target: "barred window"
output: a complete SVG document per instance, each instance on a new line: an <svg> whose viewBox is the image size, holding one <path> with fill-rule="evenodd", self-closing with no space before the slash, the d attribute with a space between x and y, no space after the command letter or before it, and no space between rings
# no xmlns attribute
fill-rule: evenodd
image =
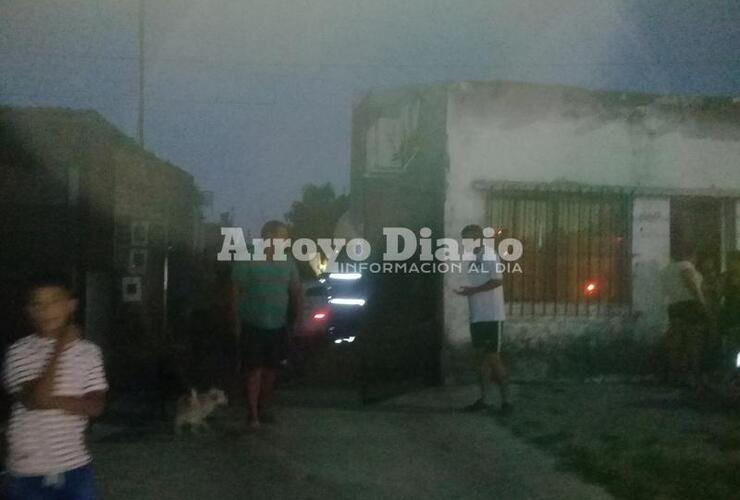
<svg viewBox="0 0 740 500"><path fill-rule="evenodd" d="M518 239L523 243L523 254L519 261L522 273L506 273L504 281L504 291L511 313L538 315L610 313L613 306L626 304L629 300L628 267L628 247L629 211L626 197L614 194L535 192L511 192L495 191L489 198L489 218L491 226L502 231L497 238L510 237Z"/></svg>

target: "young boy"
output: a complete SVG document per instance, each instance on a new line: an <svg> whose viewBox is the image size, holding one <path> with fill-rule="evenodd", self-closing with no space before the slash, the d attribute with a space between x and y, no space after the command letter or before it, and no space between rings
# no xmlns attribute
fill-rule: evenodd
<svg viewBox="0 0 740 500"><path fill-rule="evenodd" d="M89 500L95 498L91 458L84 443L84 432L89 418L99 416L103 411L107 386L100 350L91 342L81 339L79 328L72 322L77 302L62 276L47 275L34 280L29 289L27 312L36 332L15 342L7 352L4 369L4 384L13 401L8 433L7 479L7 498L11 500L22 499L52 499Z"/></svg>

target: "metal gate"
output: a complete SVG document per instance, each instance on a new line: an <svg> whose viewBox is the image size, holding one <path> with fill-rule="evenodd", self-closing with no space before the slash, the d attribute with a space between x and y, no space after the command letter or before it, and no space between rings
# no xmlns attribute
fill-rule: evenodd
<svg viewBox="0 0 740 500"><path fill-rule="evenodd" d="M397 273L393 274L373 273L367 276L368 296L366 318L358 343L360 365L359 374L359 388L361 400L366 404L376 402L412 390L439 384L441 380L440 358L442 337L440 300L442 275L432 274Z"/></svg>

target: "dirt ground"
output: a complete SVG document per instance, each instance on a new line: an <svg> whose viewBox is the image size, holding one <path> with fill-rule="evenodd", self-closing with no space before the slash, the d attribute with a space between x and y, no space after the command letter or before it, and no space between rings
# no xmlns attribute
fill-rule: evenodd
<svg viewBox="0 0 740 500"><path fill-rule="evenodd" d="M423 498L428 499L472 498L596 500L609 497L600 487L585 484L572 474L558 469L553 459L517 438L488 415L467 415L456 410L475 396L473 388L427 390L370 407L359 406L355 393L343 391L282 390L278 424L254 433L245 432L244 409L236 404L218 413L211 434L174 436L169 425L123 415L95 424L91 437L98 479L104 498L114 500L246 498L335 499Z"/></svg>
<svg viewBox="0 0 740 500"><path fill-rule="evenodd" d="M170 423L156 419L158 408L143 408L127 404L125 413L114 405L104 419L95 424L89 437L103 499L320 498L412 498L593 499L614 497L628 499L740 499L740 412L711 400L655 384L561 383L514 385L515 412L506 418L487 413L468 415L456 410L476 398L474 386L451 387L414 392L373 406L361 406L354 391L293 389L280 391L279 423L252 434L245 431L243 407L237 402L215 414L211 434L174 436Z"/></svg>

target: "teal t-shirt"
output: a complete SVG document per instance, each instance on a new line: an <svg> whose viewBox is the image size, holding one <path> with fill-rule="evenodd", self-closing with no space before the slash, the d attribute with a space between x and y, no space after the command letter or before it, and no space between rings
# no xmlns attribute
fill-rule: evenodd
<svg viewBox="0 0 740 500"><path fill-rule="evenodd" d="M271 329L277 329L286 326L289 298L289 292L290 282L298 280L298 273L294 262L290 259L283 261L252 261L236 262L233 271L233 279L238 285L240 291L239 298L239 314L241 321L258 328Z"/></svg>

